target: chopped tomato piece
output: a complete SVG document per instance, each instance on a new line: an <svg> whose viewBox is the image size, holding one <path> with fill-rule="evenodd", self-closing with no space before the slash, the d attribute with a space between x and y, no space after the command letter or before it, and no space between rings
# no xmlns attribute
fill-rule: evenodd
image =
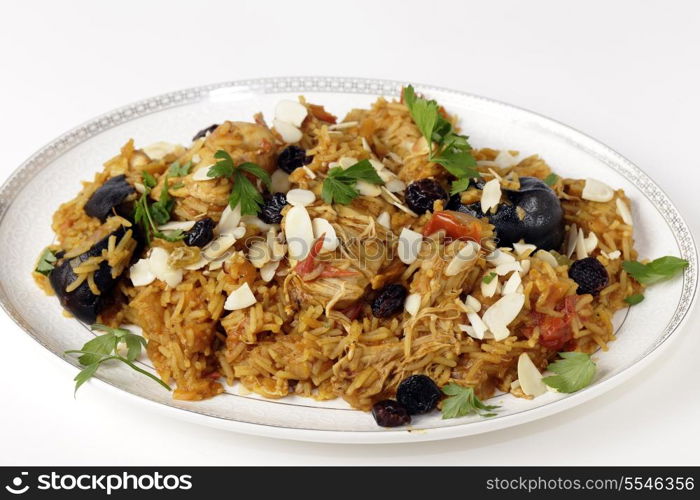
<svg viewBox="0 0 700 500"><path fill-rule="evenodd" d="M424 228L423 235L427 237L436 232L441 230L445 231L446 235L453 239L470 240L479 242L481 238L481 224L479 220L469 215L454 211L444 210L435 212Z"/></svg>
<svg viewBox="0 0 700 500"><path fill-rule="evenodd" d="M572 340L573 334L571 327L571 322L576 313L575 309L575 305L578 295L566 296L564 300L556 309L564 312L564 316L560 317L554 317L542 315L538 315L537 322L540 328L540 334L539 343L545 348L557 351L562 349L566 344Z"/></svg>

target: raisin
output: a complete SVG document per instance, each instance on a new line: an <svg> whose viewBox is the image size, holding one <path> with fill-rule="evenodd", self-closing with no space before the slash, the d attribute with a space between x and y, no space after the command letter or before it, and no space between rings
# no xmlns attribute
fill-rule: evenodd
<svg viewBox="0 0 700 500"><path fill-rule="evenodd" d="M281 222L282 218L281 211L287 205L286 195L283 193L277 193L267 196L258 216L262 221L268 224L276 224Z"/></svg>
<svg viewBox="0 0 700 500"><path fill-rule="evenodd" d="M575 261L571 266L568 272L569 277L579 285L576 292L578 295L589 294L596 295L604 288L608 285L609 277L605 267L595 257L589 257Z"/></svg>
<svg viewBox="0 0 700 500"><path fill-rule="evenodd" d="M407 294L407 290L403 285L397 284L390 284L383 287L373 301L371 305L372 311L374 316L380 318L387 318L395 315L402 311Z"/></svg>
<svg viewBox="0 0 700 500"><path fill-rule="evenodd" d="M433 209L433 202L441 199L447 201L449 196L442 186L435 179L429 178L424 178L416 181L408 185L405 196L405 200L408 207L417 214L423 214L428 211Z"/></svg>
<svg viewBox="0 0 700 500"><path fill-rule="evenodd" d="M214 222L211 218L207 217L196 222L192 228L185 232L184 243L189 246L203 247L213 240L214 235L213 231L215 226Z"/></svg>
<svg viewBox="0 0 700 500"><path fill-rule="evenodd" d="M292 145L285 148L279 155L277 159L277 166L285 172L291 174L296 169L308 164L313 160L313 156L307 156L305 150L297 146Z"/></svg>
<svg viewBox="0 0 700 500"><path fill-rule="evenodd" d="M402 381L399 385L397 391L397 399L408 411L410 415L426 413L434 409L442 396L442 392L432 379L428 376L419 374L410 376Z"/></svg>
<svg viewBox="0 0 700 500"><path fill-rule="evenodd" d="M201 138L202 138L211 133L220 125L217 124L212 124L212 125L197 132L193 138L192 139L193 142Z"/></svg>
<svg viewBox="0 0 700 500"><path fill-rule="evenodd" d="M375 403L372 408L372 414L379 426L386 427L396 427L408 424L411 422L411 418L406 408L395 400L387 399Z"/></svg>

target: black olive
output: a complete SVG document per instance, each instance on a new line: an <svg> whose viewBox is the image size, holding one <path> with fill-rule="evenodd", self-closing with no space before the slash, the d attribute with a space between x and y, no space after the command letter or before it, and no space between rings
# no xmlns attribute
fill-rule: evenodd
<svg viewBox="0 0 700 500"><path fill-rule="evenodd" d="M408 424L411 422L411 417L405 407L396 401L390 399L386 399L375 403L372 408L372 415L379 426L386 427L396 427Z"/></svg>
<svg viewBox="0 0 700 500"><path fill-rule="evenodd" d="M410 376L402 381L399 385L397 391L397 399L408 411L410 415L426 413L434 409L442 396L442 392L432 379L428 376L419 374Z"/></svg>
<svg viewBox="0 0 700 500"><path fill-rule="evenodd" d="M373 301L371 305L372 311L374 316L380 318L388 318L393 316L402 311L407 294L407 290L403 285L397 284L390 284L383 287Z"/></svg>
<svg viewBox="0 0 700 500"><path fill-rule="evenodd" d="M98 314L108 302L119 277L112 277L111 269L106 260L101 262L99 267L93 274L95 284L100 291L100 295L95 295L90 289L87 280L71 292L66 292L66 288L78 277L73 271L73 267L91 257L99 256L108 246L109 237L114 236L119 240L124 236L126 229L122 226L98 242L85 252L71 259L60 260L49 275L49 281L62 306L81 321L89 324L95 322Z"/></svg>
<svg viewBox="0 0 700 500"><path fill-rule="evenodd" d="M93 193L84 206L84 210L87 215L98 218L102 221L106 220L114 208L116 208L131 194L135 192L135 188L127 182L125 175L119 175L109 179Z"/></svg>
<svg viewBox="0 0 700 500"><path fill-rule="evenodd" d="M437 180L430 178L426 178L415 181L407 186L405 200L408 207L417 214L423 214L428 211L433 209L433 202L441 199L447 201L449 197L447 193Z"/></svg>
<svg viewBox="0 0 700 500"><path fill-rule="evenodd" d="M573 262L568 272L569 277L579 285L576 292L578 295L589 294L596 295L604 288L608 285L609 279L608 273L602 263L593 257L588 257L583 259Z"/></svg>
<svg viewBox="0 0 700 500"><path fill-rule="evenodd" d="M215 223L211 218L207 217L196 222L193 227L184 233L184 243L189 246L203 247L213 240Z"/></svg>
<svg viewBox="0 0 700 500"><path fill-rule="evenodd" d="M206 136L206 135L211 133L220 125L216 124L212 124L212 125L197 132L195 135L192 139L192 141L195 141Z"/></svg>
<svg viewBox="0 0 700 500"><path fill-rule="evenodd" d="M267 196L258 216L262 221L268 224L276 224L281 222L282 218L281 210L287 205L286 196L284 193L274 193L274 194Z"/></svg>
<svg viewBox="0 0 700 500"><path fill-rule="evenodd" d="M305 150L297 146L291 145L285 148L279 155L277 159L277 167L287 173L291 173L296 169L308 164L313 160L313 156L307 156Z"/></svg>
<svg viewBox="0 0 700 500"><path fill-rule="evenodd" d="M481 207L479 202L472 203L467 205L461 203L459 193L451 197L448 203L445 208L448 210L459 212L470 215L476 218L481 218L486 217L481 210Z"/></svg>

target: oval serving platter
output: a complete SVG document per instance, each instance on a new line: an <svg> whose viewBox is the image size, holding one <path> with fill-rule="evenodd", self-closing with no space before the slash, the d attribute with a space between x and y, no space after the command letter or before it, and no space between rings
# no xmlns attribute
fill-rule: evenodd
<svg viewBox="0 0 700 500"><path fill-rule="evenodd" d="M616 188L623 188L633 203L636 245L642 258L675 255L690 261L682 277L649 288L644 302L615 316L617 338L607 352L595 354L598 368L595 383L571 396L550 392L530 401L505 394L488 401L502 406L494 418L467 417L442 421L438 412L415 419L409 428L384 429L377 426L370 414L354 410L342 401L320 402L297 397L269 400L239 392L238 386L229 387L223 395L201 402L173 401L170 394L152 381L119 364L102 368L95 377L117 393L187 421L239 432L299 440L353 443L407 442L444 439L487 432L527 422L570 408L618 386L654 359L677 335L695 300L698 269L697 253L689 228L668 197L645 173L614 151L586 135L536 113L466 93L417 84L415 88L462 118L460 125L474 147L519 150L523 155L540 154L560 176L599 179ZM222 83L169 93L129 105L98 117L56 138L21 165L0 188L0 241L13 242L0 248L0 303L12 319L41 345L77 368L75 359L62 356L64 351L84 344L93 334L76 320L64 317L57 299L45 296L34 283L30 273L40 250L52 241L51 218L56 208L80 191L79 181L90 179L106 159L111 158L130 137L135 139L137 148L160 140L187 144L197 130L226 119L247 121L260 110L269 118L278 100L302 95L341 116L354 107L368 107L378 96L397 97L403 83L394 81L325 77L284 77ZM147 368L153 366L145 357L138 362Z"/></svg>

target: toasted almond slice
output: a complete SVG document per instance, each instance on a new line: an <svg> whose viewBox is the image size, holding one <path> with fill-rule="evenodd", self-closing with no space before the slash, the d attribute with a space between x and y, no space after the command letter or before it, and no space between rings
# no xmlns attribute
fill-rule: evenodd
<svg viewBox="0 0 700 500"><path fill-rule="evenodd" d="M399 235L398 250L398 254L401 261L406 264L410 264L416 261L422 245L423 237L421 234L404 227Z"/></svg>
<svg viewBox="0 0 700 500"><path fill-rule="evenodd" d="M275 112L275 120L277 120L288 123L296 127L300 127L308 114L307 108L299 102L291 100L282 100L276 105Z"/></svg>
<svg viewBox="0 0 700 500"><path fill-rule="evenodd" d="M297 143L302 139L303 135L300 129L294 125L288 122L279 120L280 119L274 118L273 125L275 129L280 135L285 143Z"/></svg>
<svg viewBox="0 0 700 500"><path fill-rule="evenodd" d="M356 185L357 190L361 195L371 197L375 197L380 196L381 192L381 186L362 180L357 180Z"/></svg>
<svg viewBox="0 0 700 500"><path fill-rule="evenodd" d="M604 254L607 258L611 260L615 260L619 258L621 256L621 252L619 250L615 250L606 254Z"/></svg>
<svg viewBox="0 0 700 500"><path fill-rule="evenodd" d="M458 326L460 330L466 333L471 337L476 338L478 339L475 328L471 325L459 324Z"/></svg>
<svg viewBox="0 0 700 500"><path fill-rule="evenodd" d="M157 227L161 231L170 231L177 230L188 231L194 226L196 221L172 221Z"/></svg>
<svg viewBox="0 0 700 500"><path fill-rule="evenodd" d="M546 392L546 385L544 384L542 375L530 358L527 353L523 352L519 357L517 366L518 378L521 388L526 395L536 397Z"/></svg>
<svg viewBox="0 0 700 500"><path fill-rule="evenodd" d="M489 329L493 334L495 339L499 341L504 339L510 335L507 327L518 315L523 307L525 298L523 294L519 293L514 293L505 295L489 307L482 316L482 319Z"/></svg>
<svg viewBox="0 0 700 500"><path fill-rule="evenodd" d="M539 250L535 253L534 257L542 260L547 263L553 268L557 268L559 264L558 263L555 258L551 253L544 250Z"/></svg>
<svg viewBox="0 0 700 500"><path fill-rule="evenodd" d="M240 203L233 210L228 203L222 213L219 222L216 227L218 234L231 233L239 226L241 219L241 214Z"/></svg>
<svg viewBox="0 0 700 500"><path fill-rule="evenodd" d="M482 191L481 202L481 208L483 213L486 214L491 208L495 207L499 204L501 197L501 189L499 179L492 179L485 184Z"/></svg>
<svg viewBox="0 0 700 500"><path fill-rule="evenodd" d="M313 218L312 224L315 240L325 234L322 250L325 251L335 251L339 244L335 229L329 221L323 218Z"/></svg>
<svg viewBox="0 0 700 500"><path fill-rule="evenodd" d="M292 189L287 193L286 198L288 203L293 206L300 206L304 207L312 204L316 199L316 195L312 191L305 189L300 189Z"/></svg>
<svg viewBox="0 0 700 500"><path fill-rule="evenodd" d="M586 252L590 255L597 246L599 241L596 234L592 230L584 240L584 244Z"/></svg>
<svg viewBox="0 0 700 500"><path fill-rule="evenodd" d="M473 263L478 256L480 248L479 244L473 241L468 241L466 245L458 251L458 253L454 256L446 267L444 272L446 276L455 276L466 269L472 263Z"/></svg>
<svg viewBox="0 0 700 500"><path fill-rule="evenodd" d="M276 271L279 266L280 262L278 261L271 261L264 265L260 270L260 274L262 279L266 282L270 282L274 278Z"/></svg>
<svg viewBox="0 0 700 500"><path fill-rule="evenodd" d="M195 181L211 181L217 179L214 177L210 177L207 175L209 170L215 164L210 164L208 165L198 166L197 170L192 173L191 179Z"/></svg>
<svg viewBox="0 0 700 500"><path fill-rule="evenodd" d="M531 263L530 259L524 259L520 261L520 262L522 270L520 274L521 274L521 277L526 275L529 271L530 269Z"/></svg>
<svg viewBox="0 0 700 500"><path fill-rule="evenodd" d="M145 187L142 183L136 182L134 183L134 187L139 194L143 194L146 192L146 188Z"/></svg>
<svg viewBox="0 0 700 500"><path fill-rule="evenodd" d="M513 244L513 248L518 256L528 256L538 248L534 245L520 242Z"/></svg>
<svg viewBox="0 0 700 500"><path fill-rule="evenodd" d="M224 255L233 245L237 239L232 233L224 233L203 248L202 254L209 260L214 260Z"/></svg>
<svg viewBox="0 0 700 500"><path fill-rule="evenodd" d="M305 173L308 178L312 180L317 178L315 177L317 177L313 170L306 165L305 165L301 167Z"/></svg>
<svg viewBox="0 0 700 500"><path fill-rule="evenodd" d="M210 261L203 256L201 256L199 260L192 264L188 265L183 269L190 270L196 270L200 269L208 264Z"/></svg>
<svg viewBox="0 0 700 500"><path fill-rule="evenodd" d="M391 230L391 218L388 212L384 211L377 217L376 221L381 225L387 229Z"/></svg>
<svg viewBox="0 0 700 500"><path fill-rule="evenodd" d="M495 166L502 168L509 168L514 166L519 163L518 155L514 156L509 152L505 150L501 150L498 154L494 160Z"/></svg>
<svg viewBox="0 0 700 500"><path fill-rule="evenodd" d="M393 193L402 192L406 190L406 183L399 179L391 179L385 182L385 186L387 190Z"/></svg>
<svg viewBox="0 0 700 500"><path fill-rule="evenodd" d="M574 222L570 227L567 236L567 245L566 256L570 259L573 253L576 248L576 244L578 233L578 227Z"/></svg>
<svg viewBox="0 0 700 500"><path fill-rule="evenodd" d="M503 287L502 292L503 295L509 295L507 294L517 293L518 289L521 285L522 282L520 274L514 271L506 282Z"/></svg>
<svg viewBox="0 0 700 500"><path fill-rule="evenodd" d="M418 312L420 308L421 302L421 294L415 293L407 296L404 304L404 308L411 316L415 316Z"/></svg>
<svg viewBox="0 0 700 500"><path fill-rule="evenodd" d="M169 287L174 288L183 280L183 271L180 269L173 269L168 264L169 251L161 247L155 247L151 249L151 253L148 259L149 267L150 272L158 279L166 283Z"/></svg>
<svg viewBox="0 0 700 500"><path fill-rule="evenodd" d="M279 228L279 224L268 224L263 221L259 217L252 215L246 215L241 217L239 228L242 226L253 226L259 229L263 232L267 232L271 229L275 229ZM243 236L244 232L239 238Z"/></svg>
<svg viewBox="0 0 700 500"><path fill-rule="evenodd" d="M583 231L580 227L577 234L576 247L576 255L577 261L588 257L588 253L586 250L585 238L584 237Z"/></svg>
<svg viewBox="0 0 700 500"><path fill-rule="evenodd" d="M587 178L581 195L583 199L598 202L607 202L613 199L614 193L613 189L605 183L591 178Z"/></svg>
<svg viewBox="0 0 700 500"><path fill-rule="evenodd" d="M266 241L256 240L248 247L248 259L254 267L260 269L271 260L271 251Z"/></svg>
<svg viewBox="0 0 700 500"><path fill-rule="evenodd" d="M474 331L473 337L479 339L483 339L488 328L480 316L475 312L473 313L468 313L467 316Z"/></svg>
<svg viewBox="0 0 700 500"><path fill-rule="evenodd" d="M129 276L132 282L133 286L138 287L147 285L154 281L157 277L151 272L148 259L144 259L142 258L132 265L129 271Z"/></svg>
<svg viewBox="0 0 700 500"><path fill-rule="evenodd" d="M512 263L516 261L515 257L511 254L506 252L501 248L497 248L486 256L486 261L491 265L495 267L499 265L508 263Z"/></svg>
<svg viewBox="0 0 700 500"><path fill-rule="evenodd" d="M296 260L301 260L307 256L313 244L314 240L312 221L306 208L301 206L292 206L287 213L284 220L285 235L288 247L289 258Z"/></svg>
<svg viewBox="0 0 700 500"><path fill-rule="evenodd" d="M473 311L478 313L481 309L482 305L481 305L480 301L471 295L466 296L466 306L473 310Z"/></svg>
<svg viewBox="0 0 700 500"><path fill-rule="evenodd" d="M368 142L365 137L361 137L361 140L363 148L365 151L372 152L371 148Z"/></svg>
<svg viewBox="0 0 700 500"><path fill-rule="evenodd" d="M341 168L345 169L349 168L359 162L358 161L357 159L353 157L343 157L339 158L338 163Z"/></svg>
<svg viewBox="0 0 700 500"><path fill-rule="evenodd" d="M277 169L272 173L271 178L271 191L274 193L286 193L289 191L290 187L289 175L281 169Z"/></svg>
<svg viewBox="0 0 700 500"><path fill-rule="evenodd" d="M499 281L497 276L494 276L488 284L482 280L480 286L482 295L485 297L493 297L497 290L498 289Z"/></svg>
<svg viewBox="0 0 700 500"><path fill-rule="evenodd" d="M178 145L162 141L160 141L151 144L141 149L152 160L159 160L171 153L175 151L178 147Z"/></svg>
<svg viewBox="0 0 700 500"><path fill-rule="evenodd" d="M616 205L617 211L621 217L624 223L631 226L633 225L633 221L631 212L629 208L625 202L622 199L618 198L616 200Z"/></svg>
<svg viewBox="0 0 700 500"><path fill-rule="evenodd" d="M517 262L512 262L498 265L494 270L499 276L503 276L509 273L514 271L518 272L522 271L522 267L520 263L516 261Z"/></svg>
<svg viewBox="0 0 700 500"><path fill-rule="evenodd" d="M229 310L240 310L251 306L257 302L255 297L247 282L246 282L231 293L226 300L224 305L224 309Z"/></svg>

